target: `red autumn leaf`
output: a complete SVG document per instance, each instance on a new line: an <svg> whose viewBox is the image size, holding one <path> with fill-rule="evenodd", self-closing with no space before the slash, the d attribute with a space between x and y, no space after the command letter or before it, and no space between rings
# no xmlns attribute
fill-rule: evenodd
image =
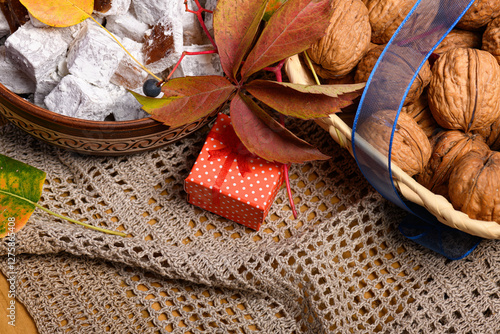
<svg viewBox="0 0 500 334"><path fill-rule="evenodd" d="M285 4L278 9L271 18L244 63L241 70L242 77L246 78L267 66L279 61L287 57L301 52L307 49L315 42L324 35L329 24L333 9L332 0L288 0Z"/></svg>
<svg viewBox="0 0 500 334"><path fill-rule="evenodd" d="M152 115L152 118L172 127L178 127L195 121L209 114L228 100L236 88L225 78L218 76L198 76L173 79L163 85L164 98L158 99L141 99L140 101L143 105L143 109Z"/></svg>
<svg viewBox="0 0 500 334"><path fill-rule="evenodd" d="M265 13L263 17L263 20L267 22L271 17L283 3L284 3L288 0L269 0L269 1L266 8Z"/></svg>
<svg viewBox="0 0 500 334"><path fill-rule="evenodd" d="M320 160L326 160L330 158L303 140L297 137L265 112L253 101L248 97L240 93L232 99L230 107L230 113L233 127L237 135L248 150L264 159L286 164L291 163L302 163L307 161Z"/></svg>
<svg viewBox="0 0 500 334"><path fill-rule="evenodd" d="M65 27L74 25L79 23L90 17L94 8L94 0L53 0L49 1L31 0L19 0L35 18L48 25L56 27Z"/></svg>
<svg viewBox="0 0 500 334"><path fill-rule="evenodd" d="M308 119L326 117L330 114L340 112L342 108L346 107L352 104L354 99L360 95L365 84L339 85L304 85L263 80L255 80L243 86L247 91L256 98L277 111L285 115L304 119Z"/></svg>
<svg viewBox="0 0 500 334"><path fill-rule="evenodd" d="M235 82L236 74L255 37L266 7L267 0L246 0L235 3L234 0L219 0L214 15L214 35L223 70L230 79Z"/></svg>

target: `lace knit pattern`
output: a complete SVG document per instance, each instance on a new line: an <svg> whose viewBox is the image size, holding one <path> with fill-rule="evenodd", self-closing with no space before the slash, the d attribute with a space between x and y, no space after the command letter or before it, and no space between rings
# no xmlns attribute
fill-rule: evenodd
<svg viewBox="0 0 500 334"><path fill-rule="evenodd" d="M127 232L127 238L102 234L55 218L37 209L24 229L16 235L18 297L33 317L40 333L315 333L500 333L500 244L496 241L484 241L464 260L450 261L404 238L397 229L397 224L406 214L374 192L360 173L353 159L312 121L289 125L299 135L316 144L333 158L327 161L292 165L290 172L294 200L300 216L294 220L285 190L281 188L263 227L257 232L187 203L183 185L208 133L206 128L165 148L137 155L112 158L84 156L49 146L8 125L0 129L0 153L42 169L47 175L40 204L51 210L90 224ZM7 273L7 245L0 241L0 268Z"/></svg>

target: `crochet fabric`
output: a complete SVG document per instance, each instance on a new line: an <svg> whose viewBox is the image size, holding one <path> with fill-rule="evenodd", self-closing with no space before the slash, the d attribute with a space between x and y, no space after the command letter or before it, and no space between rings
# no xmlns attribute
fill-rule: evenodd
<svg viewBox="0 0 500 334"><path fill-rule="evenodd" d="M294 201L299 212L299 219L293 219L285 189L281 188L264 225L257 232L187 203L183 185L207 134L207 128L162 149L137 155L112 158L80 155L49 146L8 125L0 130L0 153L48 172L40 204L51 210L91 224L126 232L127 238L100 233L55 218L37 209L24 229L17 234L16 249L17 295L34 319L40 333L315 333L500 333L500 246L499 241L483 241L465 260L451 261L403 237L396 226L406 214L375 192L360 173L352 157L312 121L289 125L297 134L316 144L333 159L326 161L292 165L290 172ZM7 274L7 245L4 240L0 244L0 268Z"/></svg>

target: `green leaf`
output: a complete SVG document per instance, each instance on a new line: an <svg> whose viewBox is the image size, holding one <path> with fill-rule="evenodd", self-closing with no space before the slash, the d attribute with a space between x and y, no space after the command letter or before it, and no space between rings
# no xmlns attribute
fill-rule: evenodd
<svg viewBox="0 0 500 334"><path fill-rule="evenodd" d="M209 114L226 102L237 88L222 76L194 76L192 77L178 78L170 80L161 87L165 97L149 99L142 97L139 101L143 105L143 109L152 115L152 118L172 127L178 127L195 121Z"/></svg>
<svg viewBox="0 0 500 334"><path fill-rule="evenodd" d="M50 26L59 27L65 27L75 25L83 21L91 16L94 8L94 0L19 0L28 10L31 14L33 16L42 22Z"/></svg>
<svg viewBox="0 0 500 334"><path fill-rule="evenodd" d="M169 97L157 98L144 96L130 90L128 90L137 100L143 107L145 111L157 109L167 104L171 101L177 98L178 97Z"/></svg>
<svg viewBox="0 0 500 334"><path fill-rule="evenodd" d="M241 74L244 79L264 68L285 58L301 52L307 49L320 38L324 35L328 26L333 11L332 0L288 0L284 5L279 8L271 18L256 43L255 47L251 50L242 67Z"/></svg>
<svg viewBox="0 0 500 334"><path fill-rule="evenodd" d="M214 35L222 67L227 76L232 80L236 82L236 74L255 37L266 8L267 0L241 0L237 1L231 0L219 0L214 15Z"/></svg>
<svg viewBox="0 0 500 334"><path fill-rule="evenodd" d="M45 172L3 155L0 155L0 238L4 237L8 234L16 232L25 226L29 218L34 211L36 206L34 203L38 202L41 196L43 186L46 176Z"/></svg>
<svg viewBox="0 0 500 334"><path fill-rule="evenodd" d="M269 1L266 8L265 13L263 17L263 20L267 22L271 17L278 9L281 5L285 3L288 0L269 0Z"/></svg>
<svg viewBox="0 0 500 334"><path fill-rule="evenodd" d="M240 93L233 98L230 107L231 122L237 135L248 150L264 159L286 164L291 163L302 163L307 161L320 160L326 160L330 158L303 140L297 137L265 112L251 99L240 92Z"/></svg>
<svg viewBox="0 0 500 334"><path fill-rule="evenodd" d="M325 117L336 112L340 112L342 108L346 107L352 104L354 99L360 95L365 85L364 83L347 85L304 85L264 80L255 80L243 86L247 91L256 98L277 111L285 115L305 119L311 119Z"/></svg>
<svg viewBox="0 0 500 334"><path fill-rule="evenodd" d="M44 182L46 177L46 173L36 168L0 154L0 238L2 238L16 232L25 226L29 218L35 209L38 208L54 216L91 229L106 233L125 237L126 233L113 231L83 223L78 221L53 212L38 204L40 199Z"/></svg>

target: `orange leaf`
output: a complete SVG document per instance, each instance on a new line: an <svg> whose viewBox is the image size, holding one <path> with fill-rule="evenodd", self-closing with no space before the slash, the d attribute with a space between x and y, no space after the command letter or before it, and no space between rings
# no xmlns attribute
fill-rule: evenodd
<svg viewBox="0 0 500 334"><path fill-rule="evenodd" d="M19 0L26 7L33 17L50 26L57 27L66 27L78 24L79 23L90 17L93 11L94 4L93 0L32 0Z"/></svg>

